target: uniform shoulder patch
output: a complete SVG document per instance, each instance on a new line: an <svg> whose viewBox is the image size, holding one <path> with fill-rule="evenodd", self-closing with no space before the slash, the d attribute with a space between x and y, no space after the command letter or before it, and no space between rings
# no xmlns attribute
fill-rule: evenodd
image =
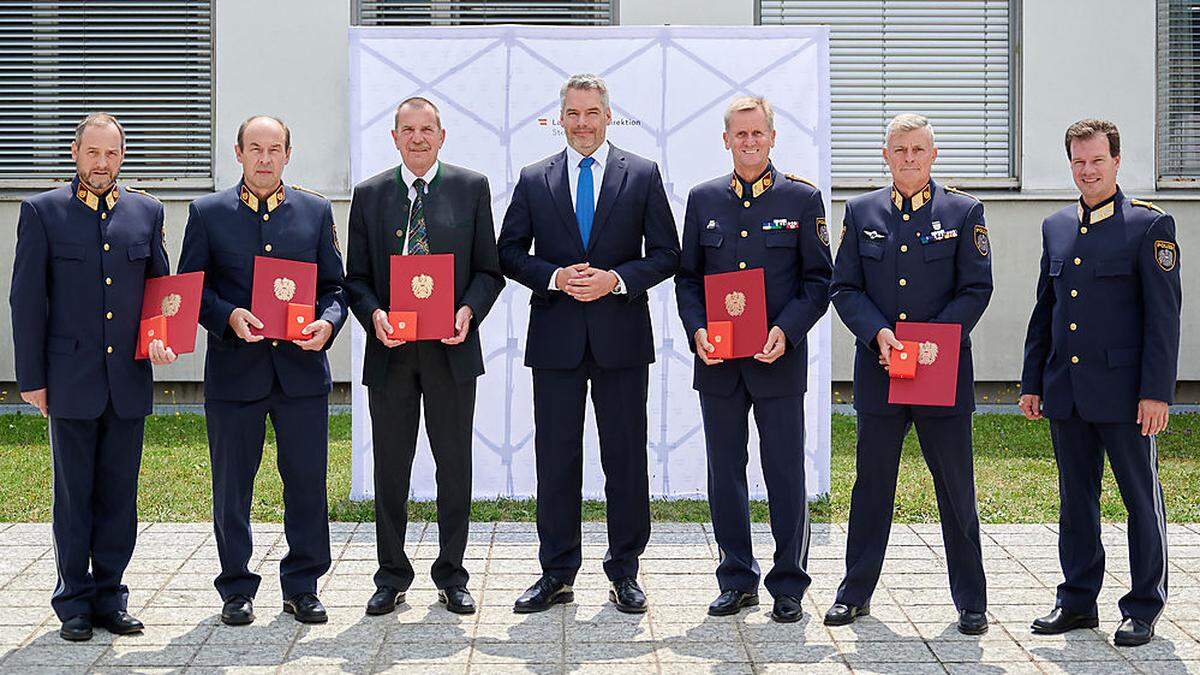
<svg viewBox="0 0 1200 675"><path fill-rule="evenodd" d="M946 185L948 186L943 186L945 190L949 192L967 197L975 201L980 201L977 197L971 194L954 187Z"/></svg>
<svg viewBox="0 0 1200 675"><path fill-rule="evenodd" d="M1154 243L1154 250L1155 262L1162 271L1167 272L1174 270L1178 262L1178 250L1177 246L1174 242L1163 240L1156 240Z"/></svg>
<svg viewBox="0 0 1200 675"><path fill-rule="evenodd" d="M1165 211L1151 202L1137 199L1130 199L1130 203L1135 206L1146 208L1157 212L1161 214L1165 214Z"/></svg>
<svg viewBox="0 0 1200 675"><path fill-rule="evenodd" d="M816 189L818 189L816 184L809 180L792 173L784 173L785 177L789 180L794 182L798 182L806 184Z"/></svg>
<svg viewBox="0 0 1200 675"><path fill-rule="evenodd" d="M980 254L985 257L989 256L990 250L990 243L986 226L982 224L975 224L973 231L973 239L975 246Z"/></svg>
<svg viewBox="0 0 1200 675"><path fill-rule="evenodd" d="M322 199L327 199L324 195L314 190L309 189L298 185L292 184L290 188L298 191L307 193L318 197Z"/></svg>
<svg viewBox="0 0 1200 675"><path fill-rule="evenodd" d="M131 187L126 186L124 189L129 192L142 195L151 199L161 204L161 200L149 193L143 190Z"/></svg>
<svg viewBox="0 0 1200 675"><path fill-rule="evenodd" d="M816 218L816 225L817 235L819 239L824 246L829 246L830 242L829 233L826 218L822 217Z"/></svg>

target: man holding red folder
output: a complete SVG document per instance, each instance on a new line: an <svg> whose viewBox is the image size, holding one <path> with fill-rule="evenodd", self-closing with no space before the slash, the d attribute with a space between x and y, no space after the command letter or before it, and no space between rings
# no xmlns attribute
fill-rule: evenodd
<svg viewBox="0 0 1200 675"><path fill-rule="evenodd" d="M471 494L473 418L477 377L485 372L478 329L504 285L495 244L489 184L482 174L439 161L438 154L446 135L436 105L420 97L406 100L397 107L392 135L403 162L355 186L350 211L346 288L351 309L368 334L361 380L367 386L372 425L378 569L374 578L376 591L366 606L368 615L392 612L415 578L405 547L408 497L422 401L426 428L436 466L439 551L431 571L441 601L452 613L473 614L476 606L467 588L469 576L463 564L468 537ZM418 310L395 322L389 320L389 298L402 297L401 290L410 298L433 300L440 291L448 294L444 317ZM414 318L413 339L423 326L453 325L453 333L439 340L404 340L400 334ZM437 275L436 267L421 264L446 253L453 257L449 274ZM423 271L392 281L393 262L414 264Z"/></svg>
<svg viewBox="0 0 1200 675"><path fill-rule="evenodd" d="M732 101L725 114L724 146L732 153L734 171L693 188L687 201L680 271L676 278L676 294L680 317L697 353L693 386L699 391L707 451L708 495L716 541L723 555L717 573L720 596L708 607L710 615L728 615L758 603L759 565L752 552L746 471L749 411L753 408L760 436L760 452L771 512L771 529L776 545L774 564L764 583L774 599L772 619L789 623L801 618L801 599L811 580L806 570L810 529L804 466L804 395L807 385L807 333L826 312L832 268L822 192L806 180L776 171L768 157L776 139L771 106L764 98L744 97ZM733 344L732 355L753 354L730 360L719 359L709 328L717 314L730 318L731 332L718 337ZM760 276L755 285L740 279L752 271ZM740 318L755 315L760 326L745 325ZM746 345L743 335L753 335L754 342Z"/></svg>
<svg viewBox="0 0 1200 675"><path fill-rule="evenodd" d="M857 414L856 479L852 494L846 557L846 575L825 618L826 625L844 625L869 612L869 604L882 568L891 524L902 443L910 428L915 425L925 460L931 470L941 517L952 597L959 612L958 631L973 635L987 632L986 591L974 487L971 415L974 409L973 371L969 335L988 305L992 291L990 246L981 203L969 195L934 183L929 176L937 153L932 126L922 115L903 114L889 122L883 153L893 179L893 185L847 201L830 297L844 323L857 338L854 373L854 404ZM961 325L961 342L953 406L889 404L890 379L888 368L899 360L903 346L894 333L898 322L948 323ZM928 361L932 353L916 355Z"/></svg>
<svg viewBox="0 0 1200 675"><path fill-rule="evenodd" d="M289 549L279 566L285 610L301 622L324 622L327 614L316 595L317 579L329 569L330 555L326 482L328 430L328 396L332 384L326 352L347 316L341 287L343 272L330 203L319 195L281 182L281 174L291 154L290 132L280 119L255 115L238 129L235 153L244 170L242 180L234 186L191 203L178 271L205 271L200 320L208 332L205 372L205 411L213 474L213 516L221 571L214 583L223 600L221 621L234 626L254 621L253 603L261 578L248 568L252 552L250 513L254 479L261 460L268 416L275 429L285 512L284 530ZM311 320L300 329L301 339L286 340L287 306L306 302L313 299ZM278 322L251 313L252 295L256 307L268 308Z"/></svg>
<svg viewBox="0 0 1200 675"><path fill-rule="evenodd" d="M137 526L136 499L145 417L152 412L152 368L146 360L135 360L144 287L148 278L167 275L169 267L163 240L163 206L154 197L116 184L125 152L125 133L116 118L97 112L79 123L70 149L78 171L71 183L21 202L10 297L17 382L23 399L48 418L53 470L53 535L57 584L50 602L61 623L60 637L77 642L92 638L94 623L117 635L141 631L144 626L127 612L128 591L121 579L134 549ZM175 358L156 340L150 344L151 363L162 366Z"/></svg>

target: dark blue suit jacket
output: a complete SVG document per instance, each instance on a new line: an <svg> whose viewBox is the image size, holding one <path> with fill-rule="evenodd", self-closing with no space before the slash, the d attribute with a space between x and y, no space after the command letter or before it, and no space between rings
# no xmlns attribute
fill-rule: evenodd
<svg viewBox="0 0 1200 675"><path fill-rule="evenodd" d="M693 386L703 393L730 395L741 377L751 395L767 397L804 394L807 384L807 333L828 310L828 292L832 267L821 191L805 182L771 170L767 189L756 198L739 197L734 175L726 175L695 186L689 194L684 224L681 264L676 280L676 299L690 348L695 351L694 333L707 324L704 290L704 275L738 270L742 264L763 269L769 326L779 326L787 337L788 346L784 354L770 365L746 357L707 367L696 357ZM797 227L777 229L776 221L795 223Z"/></svg>
<svg viewBox="0 0 1200 675"><path fill-rule="evenodd" d="M581 365L587 347L600 368L621 368L649 364L655 360L647 290L675 273L679 257L678 237L657 164L611 145L588 245L582 243L569 188L565 150L522 169L497 241L503 274L531 289L532 295L525 364L534 368L571 369ZM563 292L547 290L555 269L583 261L617 273L625 281L626 294L611 294L587 303L575 300Z"/></svg>
<svg viewBox="0 0 1200 675"><path fill-rule="evenodd" d="M1119 190L1113 198L1088 210L1078 203L1046 217L1042 226L1043 247L1036 299L1026 338L1021 393L1041 395L1044 415L1057 420L1070 417L1074 409L1086 421L1098 423L1135 423L1139 398L1174 402L1181 324L1180 256L1173 218L1148 203L1126 198Z"/></svg>
<svg viewBox="0 0 1200 675"><path fill-rule="evenodd" d="M251 198L249 204L240 197L249 194L239 185L198 199L190 205L178 272L205 271L205 283L199 322L208 330L204 396L210 400L251 401L269 396L276 378L285 394L292 397L323 395L331 390L332 382L325 352L306 351L286 340L265 339L251 344L237 337L227 323L235 307L250 309L254 256L268 256L318 264L316 317L331 322L334 331L324 349L328 349L348 316L342 288L344 274L341 254L337 247L331 206L327 199L293 186L283 188L283 199L277 205Z"/></svg>
<svg viewBox="0 0 1200 675"><path fill-rule="evenodd" d="M847 201L842 236L835 263L830 297L841 318L857 339L854 372L854 404L857 411L872 414L895 414L901 407L887 403L890 381L887 371L879 364L875 335L884 327L893 328L898 320L961 324L962 338L955 406L945 407L913 406L918 413L929 415L951 415L975 410L972 352L969 336L988 305L993 289L989 241L981 202L964 193L947 190L931 180L925 204L901 199L898 207L892 188L883 188Z"/></svg>
<svg viewBox="0 0 1200 675"><path fill-rule="evenodd" d="M10 300L14 333L17 382L22 392L46 388L50 416L88 420L102 415L110 399L117 416L124 418L144 417L152 412L152 369L149 360L134 360L145 279L170 273L163 241L163 207L155 198L117 186L101 199L79 188L77 177L71 184L34 196L21 204Z"/></svg>

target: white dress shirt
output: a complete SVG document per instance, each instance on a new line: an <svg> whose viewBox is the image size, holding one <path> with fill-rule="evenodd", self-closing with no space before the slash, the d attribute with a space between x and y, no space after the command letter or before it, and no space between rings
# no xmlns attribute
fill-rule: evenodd
<svg viewBox="0 0 1200 675"><path fill-rule="evenodd" d="M593 179L593 206L594 212L598 205L601 186L610 148L609 142L605 141L590 156L595 160L590 168ZM566 160L570 194L573 208L577 209L576 201L580 175L582 170L580 164L584 156L572 147L568 145L566 149ZM613 271L618 283L612 292L616 294L622 294L626 292L624 283L619 274ZM556 284L558 269L550 276L548 290L559 290ZM583 242L586 249L588 242Z"/></svg>
<svg viewBox="0 0 1200 675"><path fill-rule="evenodd" d="M436 175L440 167L440 161L435 160L434 164L430 168L423 176L415 176L408 168L405 164L401 163L400 168L401 179L407 187L407 197L411 206L416 196L416 189L413 184L418 177L425 181L425 188L422 194L423 198L428 195L429 186ZM408 255L408 247L410 231L410 222L406 219L405 226L405 235L401 255ZM411 207L410 205L409 221L411 218Z"/></svg>

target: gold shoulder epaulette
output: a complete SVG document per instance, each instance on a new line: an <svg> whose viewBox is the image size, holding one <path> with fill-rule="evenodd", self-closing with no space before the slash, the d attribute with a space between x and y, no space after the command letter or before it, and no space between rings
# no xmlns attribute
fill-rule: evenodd
<svg viewBox="0 0 1200 675"><path fill-rule="evenodd" d="M155 201L155 202L162 203L159 199L153 195L143 190L131 187L126 186L125 188L127 191L145 196Z"/></svg>
<svg viewBox="0 0 1200 675"><path fill-rule="evenodd" d="M790 173L784 173L785 177L789 180L806 184L814 188L820 189L816 184L809 180L794 174Z"/></svg>
<svg viewBox="0 0 1200 675"><path fill-rule="evenodd" d="M1135 206L1138 206L1150 209L1164 215L1165 211L1151 202L1137 199L1130 199L1130 203Z"/></svg>
<svg viewBox="0 0 1200 675"><path fill-rule="evenodd" d="M946 191L961 195L962 195L976 201L980 201L978 198L971 194L951 186L943 186Z"/></svg>
<svg viewBox="0 0 1200 675"><path fill-rule="evenodd" d="M314 195L323 199L327 199L324 195L314 190L313 190L297 185L292 184L290 187L296 190Z"/></svg>

